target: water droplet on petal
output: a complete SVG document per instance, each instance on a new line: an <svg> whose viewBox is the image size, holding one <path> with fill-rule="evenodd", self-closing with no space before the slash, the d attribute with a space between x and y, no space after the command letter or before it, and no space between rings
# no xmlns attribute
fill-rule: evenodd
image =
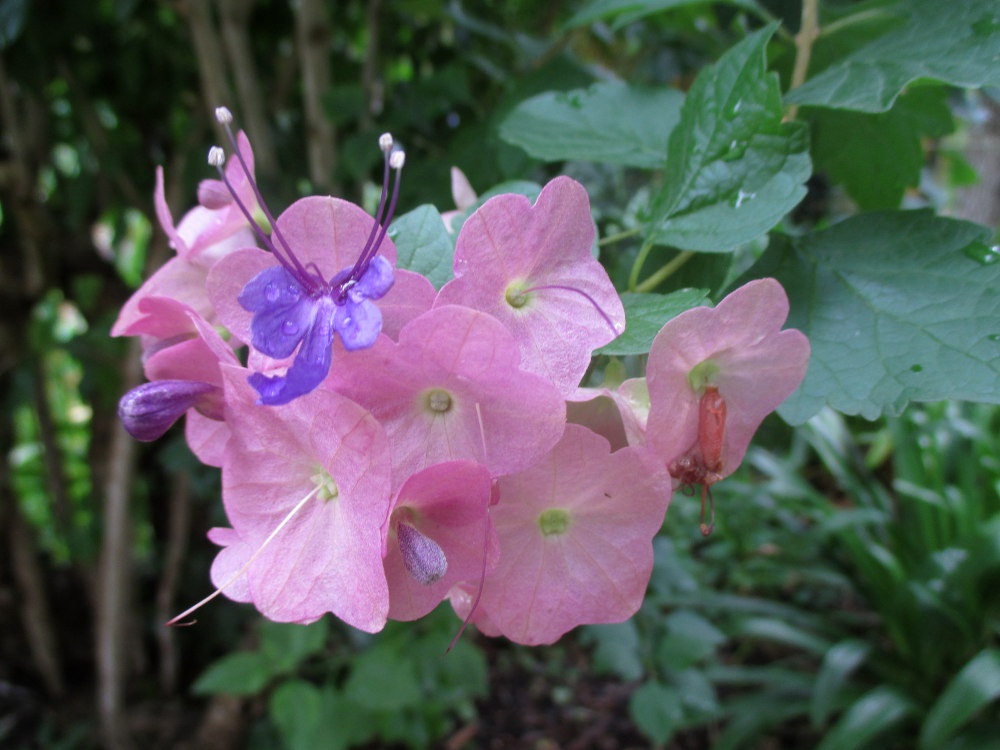
<svg viewBox="0 0 1000 750"><path fill-rule="evenodd" d="M275 302L278 298L280 294L278 287L275 283L269 283L265 286L264 293L265 297L268 302Z"/></svg>
<svg viewBox="0 0 1000 750"><path fill-rule="evenodd" d="M301 296L301 291L298 286L291 284L287 285L287 292L293 299L297 299Z"/></svg>
<svg viewBox="0 0 1000 750"><path fill-rule="evenodd" d="M281 329L283 334L289 336L293 336L297 334L300 330L298 324L291 320L287 320L282 323Z"/></svg>

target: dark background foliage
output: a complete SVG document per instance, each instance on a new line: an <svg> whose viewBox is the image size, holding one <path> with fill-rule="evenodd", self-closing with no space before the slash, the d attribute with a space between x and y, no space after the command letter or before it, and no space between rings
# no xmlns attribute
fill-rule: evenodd
<svg viewBox="0 0 1000 750"><path fill-rule="evenodd" d="M197 464L177 430L154 445L136 445L117 427L118 396L142 379L138 347L107 333L130 292L171 253L152 211L154 167L162 164L175 217L192 205L209 145L221 141L211 110L228 103L254 142L261 185L275 214L302 194L330 192L372 207L379 165L378 134L389 129L408 151L400 205L451 207L449 166L459 166L479 192L506 181L571 173L586 182L603 235L634 226L645 205L633 197L663 181L626 166L551 156L506 120L516 106L538 93L573 90L612 78L687 91L702 69L771 17L782 24L767 55L788 88L803 8L799 1L638 3L634 20L621 3L530 2L195 0L0 0L0 399L0 535L0 745L16 747L504 747L861 748L878 738L886 747L971 748L996 737L1000 668L995 590L1000 580L1000 417L990 406L935 404L871 424L825 411L799 430L770 421L741 473L716 491L721 527L708 542L696 534L697 503L679 495L657 547L657 566L644 610L626 624L580 629L552 648L530 651L469 634L449 657L440 656L458 624L448 611L368 638L334 622L303 628L263 624L250 608L218 600L188 629L161 624L206 592L213 549L203 531L222 522L217 472ZM860 208L898 208L901 202L971 211L982 224L997 224L997 196L956 206L952 198L973 176L963 151L991 184L992 103L940 87L910 93L884 115L808 107L814 169L807 196L783 226L791 238ZM824 2L822 23L838 30L816 44L816 71L894 25L885 0ZM656 289L722 287L740 272L729 256L704 255ZM896 180L870 182L865 144L904 143L909 172ZM604 260L623 287L640 249L637 243ZM671 251L655 248L647 265L669 263ZM988 13L976 33L992 33Z"/></svg>

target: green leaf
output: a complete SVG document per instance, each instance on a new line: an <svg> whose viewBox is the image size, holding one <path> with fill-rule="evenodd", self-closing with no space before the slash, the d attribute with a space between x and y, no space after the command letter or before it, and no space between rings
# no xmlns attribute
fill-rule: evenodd
<svg viewBox="0 0 1000 750"><path fill-rule="evenodd" d="M499 136L508 142L521 147L533 157L547 161L576 160L603 162L653 169L661 168L666 164L668 135L678 121L684 95L675 89L642 87L618 81L595 83L588 88L562 92L547 92L528 99L515 107L500 126Z"/></svg>
<svg viewBox="0 0 1000 750"><path fill-rule="evenodd" d="M826 69L786 96L788 103L875 112L888 111L903 87L917 80L927 78L966 88L1000 85L1000 66L997 61L1000 50L1000 21L995 0L963 0L959 2L944 2L940 0L907 0L896 7L905 20L899 25Z"/></svg>
<svg viewBox="0 0 1000 750"><path fill-rule="evenodd" d="M308 626L286 623L277 623L264 620L260 625L261 651L270 661L276 673L290 673L307 657L323 648L328 630L327 620L320 620Z"/></svg>
<svg viewBox="0 0 1000 750"><path fill-rule="evenodd" d="M834 181L842 184L860 208L866 210L898 208L906 188L918 184L925 161L921 137L945 135L953 129L953 120L946 100L947 92L942 86L914 88L899 98L891 110L881 115L829 109L811 110L809 116L812 126L812 150L816 171L825 173Z"/></svg>
<svg viewBox="0 0 1000 750"><path fill-rule="evenodd" d="M784 418L794 424L803 423L826 405L844 413L874 419L883 413L899 414L908 402L953 399L998 403L1000 392L996 387L1000 363L1000 253L990 243L989 229L972 223L934 216L930 211L864 213L823 231L780 242L776 237L752 272L754 277L773 276L782 282L791 299L789 326L801 329L809 338L813 349L808 371L802 386L778 409Z"/></svg>
<svg viewBox="0 0 1000 750"><path fill-rule="evenodd" d="M419 685L415 662L400 650L387 643L382 642L366 650L354 659L352 670L344 689L352 701L365 708L375 710L397 710L410 706L418 705L424 697Z"/></svg>
<svg viewBox="0 0 1000 750"><path fill-rule="evenodd" d="M300 680L290 680L281 684L271 696L269 704L269 715L281 737L284 748L288 750L308 750L316 746L316 735L321 723L324 719L322 712L322 697L319 689L310 683ZM333 748L346 747L341 743L336 743Z"/></svg>
<svg viewBox="0 0 1000 750"><path fill-rule="evenodd" d="M817 654L824 654L831 646L826 640L782 620L769 618L748 618L739 622L732 634L770 640L798 647Z"/></svg>
<svg viewBox="0 0 1000 750"><path fill-rule="evenodd" d="M622 335L610 343L599 349L594 353L617 356L648 353L653 339L666 322L689 309L706 304L708 290L688 288L676 291L669 294L635 293L623 293L621 297L624 305L626 317L626 328Z"/></svg>
<svg viewBox="0 0 1000 750"><path fill-rule="evenodd" d="M570 29L602 20L614 19L613 29L619 29L642 18L662 11L685 6L707 4L714 0L591 0L567 21L564 28ZM768 15L755 0L726 0L727 4L753 11L763 16Z"/></svg>
<svg viewBox="0 0 1000 750"><path fill-rule="evenodd" d="M252 695L261 691L275 675L271 663L262 652L236 652L227 655L212 664L193 684L192 691L199 695L214 694L218 693L232 695Z"/></svg>
<svg viewBox="0 0 1000 750"><path fill-rule="evenodd" d="M673 681L677 688L681 697L682 704L686 707L685 713L694 718L709 716L715 717L718 713L720 708L715 688L713 684L703 670L691 668L672 674Z"/></svg>
<svg viewBox="0 0 1000 750"><path fill-rule="evenodd" d="M877 736L895 726L913 712L914 708L908 699L892 688L882 685L868 692L851 705L826 735L815 750L858 750Z"/></svg>
<svg viewBox="0 0 1000 750"><path fill-rule="evenodd" d="M726 637L708 620L690 611L682 610L673 613L666 618L667 633L660 641L657 647L657 659L662 666L668 669L678 671L685 670L714 652L717 646L725 641Z"/></svg>
<svg viewBox="0 0 1000 750"><path fill-rule="evenodd" d="M605 673L617 674L624 680L636 680L642 677L644 670L640 654L639 636L635 624L631 619L622 623L586 626L583 630L583 642L596 644L592 659L593 668L598 674Z"/></svg>
<svg viewBox="0 0 1000 750"><path fill-rule="evenodd" d="M670 687L654 681L641 684L632 694L629 701L629 713L636 726L646 735L657 744L664 744L671 737L682 717L682 709L680 695L676 688Z"/></svg>
<svg viewBox="0 0 1000 750"><path fill-rule="evenodd" d="M810 716L814 727L819 728L826 722L829 716L837 710L838 700L850 674L866 659L871 650L870 644L855 640L845 640L836 644L824 655L822 664L817 675L811 703Z"/></svg>
<svg viewBox="0 0 1000 750"><path fill-rule="evenodd" d="M397 251L397 267L423 274L438 289L453 276L452 268L454 247L452 239L446 230L441 215L433 205L425 204L397 218L392 223L387 234L392 239Z"/></svg>
<svg viewBox="0 0 1000 750"><path fill-rule="evenodd" d="M1000 696L1000 649L984 649L965 665L946 687L928 713L921 729L919 744L920 750L933 750L942 746L944 742L976 712Z"/></svg>
<svg viewBox="0 0 1000 750"><path fill-rule="evenodd" d="M687 250L707 252L728 252L770 230L802 199L811 170L808 148L808 127L802 122L782 123L783 112L777 75L766 71L765 48L776 27L772 25L752 34L728 51L717 63L702 70L689 92L681 111L681 119L668 140L667 161L670 165L663 187L652 202L647 233L649 240Z"/></svg>

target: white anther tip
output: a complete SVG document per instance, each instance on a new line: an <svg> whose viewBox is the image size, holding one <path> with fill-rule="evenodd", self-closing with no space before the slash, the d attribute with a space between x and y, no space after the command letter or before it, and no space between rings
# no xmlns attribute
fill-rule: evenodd
<svg viewBox="0 0 1000 750"><path fill-rule="evenodd" d="M218 167L224 166L225 158L225 152L220 146L213 146L209 149L208 156L208 162L211 166Z"/></svg>
<svg viewBox="0 0 1000 750"><path fill-rule="evenodd" d="M380 136L378 141L380 149L384 152L388 153L392 149L394 141L392 135L387 132Z"/></svg>
<svg viewBox="0 0 1000 750"><path fill-rule="evenodd" d="M230 110L224 106L220 106L215 109L215 115L216 119L219 123L224 125L232 123L233 119L233 116Z"/></svg>
<svg viewBox="0 0 1000 750"><path fill-rule="evenodd" d="M402 150L394 150L389 158L389 163L391 168L398 170L402 168L405 162L405 152Z"/></svg>

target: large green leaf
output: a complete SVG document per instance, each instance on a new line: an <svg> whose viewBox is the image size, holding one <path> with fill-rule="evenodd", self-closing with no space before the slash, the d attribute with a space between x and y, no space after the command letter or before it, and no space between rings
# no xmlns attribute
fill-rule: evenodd
<svg viewBox="0 0 1000 750"><path fill-rule="evenodd" d="M888 111L903 87L921 78L928 78L967 88L1000 85L1000 66L997 61L1000 50L1000 17L995 0L962 0L958 3L939 0L910 0L899 4L895 11L906 19L903 23L829 67L785 97L791 103L874 112Z"/></svg>
<svg viewBox="0 0 1000 750"><path fill-rule="evenodd" d="M415 662L405 654L401 648L396 648L390 643L384 641L364 651L354 659L352 670L344 689L352 701L367 709L392 711L419 704L423 696L418 680Z"/></svg>
<svg viewBox="0 0 1000 750"><path fill-rule="evenodd" d="M812 355L804 384L778 409L787 420L797 425L814 415L826 404L839 411L873 419L884 413L897 414L911 401L954 399L1000 403L997 382L1000 366L1000 252L990 246L990 230L973 223L934 216L930 211L868 213L846 220L826 230L790 240L775 240L752 271L753 277L774 276L782 282L792 302L788 325L804 331L812 343Z"/></svg>
<svg viewBox="0 0 1000 750"><path fill-rule="evenodd" d="M596 353L617 356L648 353L653 339L666 322L687 310L697 306L706 304L708 290L700 289L681 289L669 294L639 293L623 293L621 296L626 316L626 329L617 339L598 349Z"/></svg>
<svg viewBox="0 0 1000 750"><path fill-rule="evenodd" d="M727 52L717 63L702 70L689 92L681 110L681 118L668 139L666 182L651 203L647 237L655 242L689 250L708 252L728 252L770 230L805 196L804 183L811 174L807 127L801 122L782 123L783 110L777 76L766 70L765 48L776 27L772 25L747 37Z"/></svg>
<svg viewBox="0 0 1000 750"><path fill-rule="evenodd" d="M262 652L247 652L241 651L228 654L215 662L196 680L192 687L192 692L201 695L211 694L252 695L261 691L276 674L270 661Z"/></svg>
<svg viewBox="0 0 1000 750"><path fill-rule="evenodd" d="M275 689L269 700L269 716L280 734L284 750L313 750L318 747L327 750L337 750L353 746L368 739L372 731L372 716L327 685L321 688L305 680L293 679L284 682Z"/></svg>
<svg viewBox="0 0 1000 750"><path fill-rule="evenodd" d="M948 684L927 715L921 730L919 745L920 750L933 750L940 747L947 739L975 713L1000 696L1000 649L985 649L975 656Z"/></svg>
<svg viewBox="0 0 1000 750"><path fill-rule="evenodd" d="M941 136L953 130L953 119L946 100L947 90L939 85L915 88L901 96L889 112L875 114L831 109L810 110L809 119L812 124L812 150L816 171L825 173L836 182L841 183L860 208L870 210L898 208L906 188L918 184L925 161L921 136Z"/></svg>
<svg viewBox="0 0 1000 750"><path fill-rule="evenodd" d="M303 625L265 621L260 623L261 651L270 661L276 673L287 673L292 671L308 656L318 651L323 647L328 630L327 620L320 620L310 625Z"/></svg>
<svg viewBox="0 0 1000 750"><path fill-rule="evenodd" d="M837 643L824 654L822 665L817 674L811 702L810 715L814 727L819 728L826 722L828 717L836 711L849 677L859 665L863 663L872 650L871 645L863 641L847 639Z"/></svg>
<svg viewBox="0 0 1000 750"><path fill-rule="evenodd" d="M717 646L725 641L726 637L709 621L697 614L688 610L680 610L669 615L665 620L667 631L666 635L660 639L656 649L657 660L665 669L680 671L687 669L699 661L714 653Z"/></svg>
<svg viewBox="0 0 1000 750"><path fill-rule="evenodd" d="M635 21L658 12L684 6L709 4L715 0L591 0L565 23L565 28L570 29L598 21L613 19L613 28L620 28ZM728 4L756 12L762 16L767 14L755 0L725 0Z"/></svg>
<svg viewBox="0 0 1000 750"><path fill-rule="evenodd" d="M587 88L563 92L547 92L533 97L516 106L500 126L499 135L505 140L522 148L535 158L550 161L571 159L612 163L653 169L665 166L667 154L667 138L678 120L684 95L675 89L645 87L613 81L597 83Z"/></svg>
<svg viewBox="0 0 1000 750"><path fill-rule="evenodd" d="M680 694L676 688L653 681L641 684L630 696L629 711L631 717L640 730L658 745L662 745L673 734L682 718L683 712Z"/></svg>
<svg viewBox="0 0 1000 750"><path fill-rule="evenodd" d="M851 705L827 734L815 750L859 750L880 734L891 729L913 712L914 708L907 698L894 689L884 685L871 690Z"/></svg>
<svg viewBox="0 0 1000 750"><path fill-rule="evenodd" d="M441 215L435 207L428 204L419 207L395 219L392 223L387 233L394 243L397 251L397 267L420 273L427 277L435 287L439 288L453 276L452 267L454 248L453 242L446 230Z"/></svg>

